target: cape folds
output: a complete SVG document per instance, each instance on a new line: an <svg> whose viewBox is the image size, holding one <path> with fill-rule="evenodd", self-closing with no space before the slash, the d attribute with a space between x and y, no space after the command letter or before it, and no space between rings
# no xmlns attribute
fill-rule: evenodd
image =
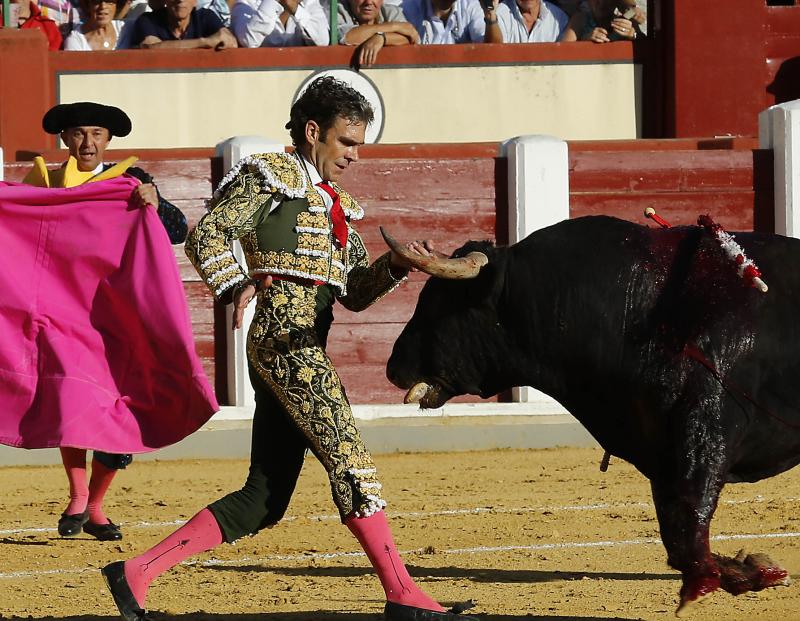
<svg viewBox="0 0 800 621"><path fill-rule="evenodd" d="M68 446L117 453L141 453L175 443L199 428L219 407L195 351L187 303L172 248L154 208L138 209L127 204L137 181L126 176L66 189L52 189L0 182L0 366L0 443L25 448Z"/></svg>

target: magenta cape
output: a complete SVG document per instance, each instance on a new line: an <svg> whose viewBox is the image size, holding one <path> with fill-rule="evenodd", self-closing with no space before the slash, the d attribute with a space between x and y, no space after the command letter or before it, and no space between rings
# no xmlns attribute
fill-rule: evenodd
<svg viewBox="0 0 800 621"><path fill-rule="evenodd" d="M50 189L0 182L0 443L25 448L68 446L117 453L143 453L178 441L198 429L219 407L196 354L187 303L172 247L154 208L137 209L127 205L131 192L138 182L126 176L67 189Z"/></svg>

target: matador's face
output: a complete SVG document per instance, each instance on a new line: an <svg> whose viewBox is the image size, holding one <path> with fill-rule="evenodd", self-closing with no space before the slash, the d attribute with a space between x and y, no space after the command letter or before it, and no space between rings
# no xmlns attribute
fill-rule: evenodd
<svg viewBox="0 0 800 621"><path fill-rule="evenodd" d="M349 120L339 116L331 127L323 135L318 132L307 136L311 153L310 158L325 181L338 181L341 176L350 164L358 160L358 148L364 144L366 125L362 122Z"/></svg>

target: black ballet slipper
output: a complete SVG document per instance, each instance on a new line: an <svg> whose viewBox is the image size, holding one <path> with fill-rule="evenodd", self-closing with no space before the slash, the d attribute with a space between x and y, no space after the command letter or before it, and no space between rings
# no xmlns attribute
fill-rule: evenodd
<svg viewBox="0 0 800 621"><path fill-rule="evenodd" d="M61 537L74 537L80 533L84 525L88 520L88 510L86 510L82 513L68 515L65 513L62 514L58 522L58 532Z"/></svg>
<svg viewBox="0 0 800 621"><path fill-rule="evenodd" d="M83 531L101 541L117 541L123 538L120 527L109 520L109 523L105 524L95 524L89 521L83 524Z"/></svg>
<svg viewBox="0 0 800 621"><path fill-rule="evenodd" d="M124 573L124 561L117 561L102 568L101 572L108 588L121 615L125 621L152 621L138 604L130 588Z"/></svg>
<svg viewBox="0 0 800 621"><path fill-rule="evenodd" d="M479 621L477 617L464 615L451 611L447 611L439 612L426 609L403 605L392 602L387 602L384 611L384 617L385 621Z"/></svg>

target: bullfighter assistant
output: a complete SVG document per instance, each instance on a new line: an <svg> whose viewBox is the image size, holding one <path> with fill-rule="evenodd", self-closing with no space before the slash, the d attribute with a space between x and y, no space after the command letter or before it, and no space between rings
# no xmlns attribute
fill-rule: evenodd
<svg viewBox="0 0 800 621"><path fill-rule="evenodd" d="M173 534L139 557L106 566L102 571L122 616L129 621L146 619L143 607L149 585L155 578L188 557L274 525L283 517L301 469L305 451L310 449L326 469L341 518L361 544L378 575L386 594L385 618L393 621L465 619L445 610L415 585L398 554L383 510L385 506L373 461L361 438L342 384L325 350L335 299L351 310L362 310L399 285L411 265L397 253L386 253L370 265L364 243L351 223L364 215L360 205L334 182L357 157L373 113L367 101L355 90L331 77L316 79L292 107L288 128L297 150L292 154L263 154L244 159L223 179L207 213L187 238L186 253L218 300L235 305L234 328L239 327L245 306L256 295L257 305L248 337L247 354L256 401L249 474L243 488L209 505ZM237 263L227 244L239 238L246 256L249 274ZM419 254L429 254L430 244L413 242L408 247Z"/></svg>
<svg viewBox="0 0 800 621"><path fill-rule="evenodd" d="M53 106L43 117L42 126L48 134L60 134L62 140L69 150L68 160L60 167L50 171L41 155L34 158L34 166L24 179L24 183L40 187L68 188L113 178L126 174L134 177L142 183L133 190L132 200L137 206L154 205L173 245L183 242L187 233L186 219L179 209L161 197L150 175L140 168L131 166L139 159L133 156L113 165L103 162L104 154L113 136L125 137L132 129L131 121L125 112L118 108L93 102L78 102ZM69 481L70 502L58 521L58 533L63 537L74 537L83 531L99 540L108 541L120 540L123 536L120 528L105 515L102 507L105 495L119 469L123 469L132 462L132 455L109 453L97 450L93 452L91 480L86 484L86 449L62 446L60 450L63 464Z"/></svg>

